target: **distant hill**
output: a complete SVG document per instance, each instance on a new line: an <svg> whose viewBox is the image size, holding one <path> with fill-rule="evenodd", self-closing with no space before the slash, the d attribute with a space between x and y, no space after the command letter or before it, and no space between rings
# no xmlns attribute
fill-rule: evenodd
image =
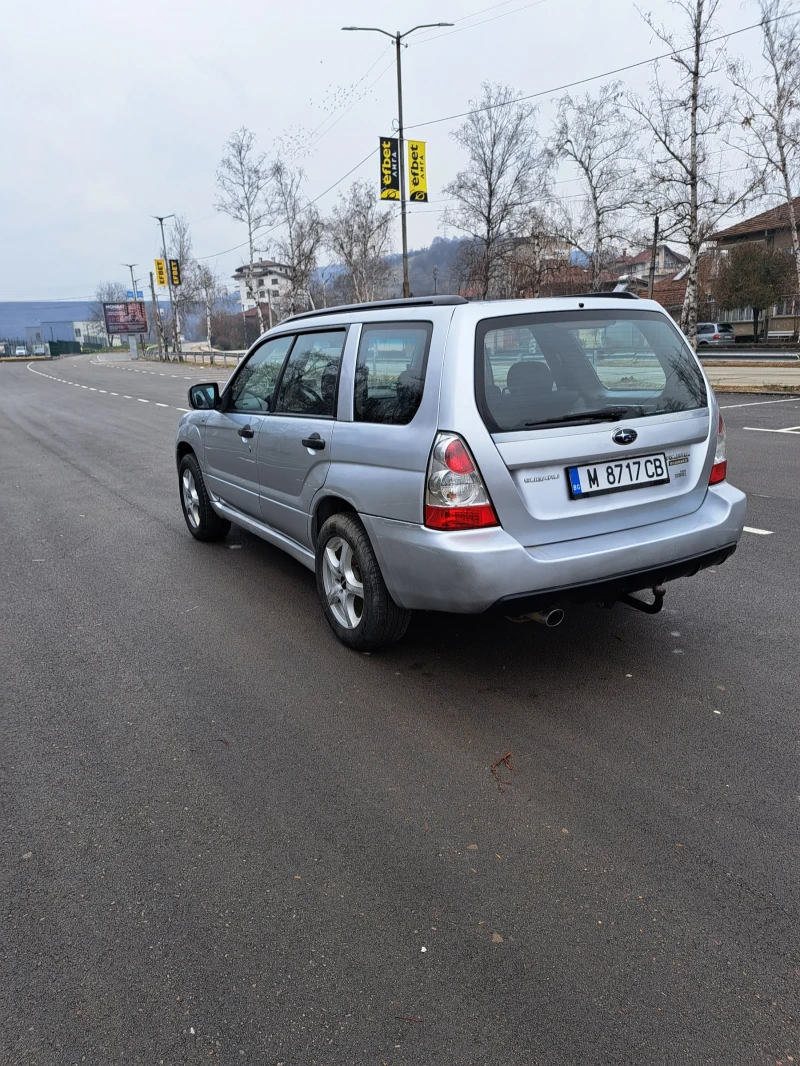
<svg viewBox="0 0 800 1066"><path fill-rule="evenodd" d="M452 291L451 277L454 259L463 242L463 238L446 238L436 236L430 246L409 250L409 283L412 293L417 296L433 295L435 291L439 293L448 293ZM401 270L402 260L401 253L386 257L393 267ZM436 270L436 279L434 283L434 270Z"/></svg>

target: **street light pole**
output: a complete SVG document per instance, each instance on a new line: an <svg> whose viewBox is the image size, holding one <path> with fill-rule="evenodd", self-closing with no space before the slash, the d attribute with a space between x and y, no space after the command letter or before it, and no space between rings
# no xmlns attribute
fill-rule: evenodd
<svg viewBox="0 0 800 1066"><path fill-rule="evenodd" d="M446 27L455 25L451 23L440 22L440 23L418 25L403 33L398 32L394 33L375 27L348 26L341 28L345 31L377 32L390 37L395 42L398 103L398 132L401 224L403 276L403 297L407 298L410 294L409 281L405 168L401 54L402 43L405 38L420 29Z"/></svg>
<svg viewBox="0 0 800 1066"><path fill-rule="evenodd" d="M121 264L125 266L130 270L131 277L132 291L132 298L135 302L136 298L136 285L134 276L133 269L137 264L129 264Z"/></svg>
<svg viewBox="0 0 800 1066"><path fill-rule="evenodd" d="M176 354L180 353L179 323L178 323L171 276L167 254L164 229L164 221L169 218L174 217L174 213L166 216L152 216L159 222L162 240L162 252L165 265L167 269L167 277L169 297L172 316L174 350Z"/></svg>
<svg viewBox="0 0 800 1066"><path fill-rule="evenodd" d="M403 138L404 131L403 124L402 89L401 54L402 40L399 32L395 38L396 50L396 63L398 98L398 125L400 196L403 279L403 297L407 298L410 294L408 260L407 220L405 169L405 156Z"/></svg>

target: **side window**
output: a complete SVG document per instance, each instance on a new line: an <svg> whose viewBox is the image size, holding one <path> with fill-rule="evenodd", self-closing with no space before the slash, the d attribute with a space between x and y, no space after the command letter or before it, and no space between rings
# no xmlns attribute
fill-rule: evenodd
<svg viewBox="0 0 800 1066"><path fill-rule="evenodd" d="M253 354L237 376L231 388L229 408L236 411L262 413L269 411L275 386L285 359L294 339L293 335L277 337L267 341Z"/></svg>
<svg viewBox="0 0 800 1066"><path fill-rule="evenodd" d="M277 402L274 409L278 412L333 417L340 361L346 335L344 330L299 334L282 377Z"/></svg>
<svg viewBox="0 0 800 1066"><path fill-rule="evenodd" d="M355 378L355 421L404 425L411 421L420 405L423 393L426 365L432 330L431 322L363 325L358 351Z"/></svg>

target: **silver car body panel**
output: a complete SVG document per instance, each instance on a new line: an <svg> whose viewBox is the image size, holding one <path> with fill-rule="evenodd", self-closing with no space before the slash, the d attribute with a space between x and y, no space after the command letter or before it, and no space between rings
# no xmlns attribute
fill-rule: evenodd
<svg viewBox="0 0 800 1066"><path fill-rule="evenodd" d="M567 588L699 556L739 542L745 517L745 496L727 482L708 487L716 444L717 403L705 373L708 407L634 419L638 439L625 458L660 451L680 464L668 485L654 485L612 495L572 500L567 490L565 466L622 457L611 435L616 426L607 423L490 434L477 405L474 380L476 327L482 319L552 311L577 311L581 299L569 298L355 310L280 324L266 336L346 325L351 327L342 357L335 420L273 414L240 417L262 420L250 442L220 443L225 412L194 411L182 417L177 438L196 450L217 512L285 550L312 569L315 508L330 497L344 501L362 516L391 595L402 607L479 613L503 598L543 590ZM428 322L433 325L422 399L415 415L407 426L354 422L355 367L362 324ZM500 521L498 528L442 533L423 526L425 481L430 452L438 430L459 433L470 447ZM325 450L314 452L300 446L300 438L314 430L326 440ZM589 309L626 309L618 299L593 298ZM637 300L635 308L669 316L658 303ZM698 363L687 342L686 357Z"/></svg>

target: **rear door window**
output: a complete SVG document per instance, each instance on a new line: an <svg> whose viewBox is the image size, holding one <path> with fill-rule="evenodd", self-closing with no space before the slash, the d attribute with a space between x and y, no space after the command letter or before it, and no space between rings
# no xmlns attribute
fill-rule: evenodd
<svg viewBox="0 0 800 1066"><path fill-rule="evenodd" d="M363 325L358 350L355 378L354 412L356 421L402 425L410 422L418 409L423 395L426 365L433 324L424 322L403 322Z"/></svg>
<svg viewBox="0 0 800 1066"><path fill-rule="evenodd" d="M275 407L277 413L300 414L310 416L333 417L335 413L335 404L341 356L346 336L346 330L339 330L302 334L298 335L280 382L279 391Z"/></svg>
<svg viewBox="0 0 800 1066"><path fill-rule="evenodd" d="M627 310L593 310L589 312L554 312L485 320L478 324L476 343L476 398L485 422L492 432L539 428L582 419L613 421L616 415L627 419L704 407L707 403L706 387L696 360L672 322L658 312Z"/></svg>

